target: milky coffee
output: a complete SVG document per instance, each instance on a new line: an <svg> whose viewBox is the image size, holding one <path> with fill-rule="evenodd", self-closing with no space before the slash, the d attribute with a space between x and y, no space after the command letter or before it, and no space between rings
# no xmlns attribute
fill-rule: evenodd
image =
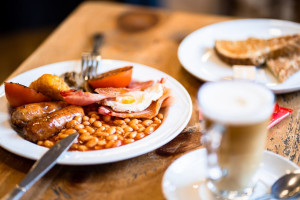
<svg viewBox="0 0 300 200"><path fill-rule="evenodd" d="M269 90L263 86L251 82L243 81L224 81L220 82L216 82L203 85L199 91L198 96L199 103L206 121L207 129L211 124L218 123L224 125L225 128L217 154L219 166L223 171L223 177L214 182L217 189L224 191L238 191L253 186L255 181L253 178L255 173L259 166L264 150L267 133L267 126L274 107L274 94Z"/></svg>

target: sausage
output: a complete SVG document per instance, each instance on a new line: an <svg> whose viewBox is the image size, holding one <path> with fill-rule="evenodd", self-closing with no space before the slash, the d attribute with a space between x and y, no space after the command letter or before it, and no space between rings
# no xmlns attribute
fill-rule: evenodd
<svg viewBox="0 0 300 200"><path fill-rule="evenodd" d="M82 116L84 115L84 111L82 107L78 106L71 105L66 107L65 107L60 110L53 112L45 116L40 118L36 118L28 122L26 126L24 128L24 136L29 140L33 142L37 142L39 140L43 140L47 139L56 134L62 129L63 129L67 122L71 121L75 116Z"/></svg>
<svg viewBox="0 0 300 200"><path fill-rule="evenodd" d="M34 103L21 106L17 107L12 113L11 118L11 123L20 128L23 128L27 123L35 118L40 117L42 117L48 114L67 106L68 105L66 102L60 101L56 101L58 102L46 102Z"/></svg>

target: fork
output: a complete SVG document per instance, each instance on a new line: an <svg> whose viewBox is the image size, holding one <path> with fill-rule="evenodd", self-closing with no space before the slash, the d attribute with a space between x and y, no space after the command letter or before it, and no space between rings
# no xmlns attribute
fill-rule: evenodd
<svg viewBox="0 0 300 200"><path fill-rule="evenodd" d="M101 56L99 52L99 47L101 46L104 36L102 33L95 33L93 37L93 48L91 52L86 52L82 54L81 71L81 75L82 77L85 81L94 77L97 75L97 71L101 60Z"/></svg>

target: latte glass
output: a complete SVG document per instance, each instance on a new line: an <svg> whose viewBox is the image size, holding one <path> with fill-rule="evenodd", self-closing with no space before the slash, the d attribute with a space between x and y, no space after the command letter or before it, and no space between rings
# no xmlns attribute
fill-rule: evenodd
<svg viewBox="0 0 300 200"><path fill-rule="evenodd" d="M205 123L205 133L202 139L207 150L207 167L208 171L207 178L207 187L216 196L227 199L234 199L239 198L246 199L253 193L253 189L258 180L256 174L262 158L267 136L267 127L269 120L274 108L275 96L272 91L262 85L246 81L220 81L203 84L198 93L198 99L200 107L202 111Z"/></svg>

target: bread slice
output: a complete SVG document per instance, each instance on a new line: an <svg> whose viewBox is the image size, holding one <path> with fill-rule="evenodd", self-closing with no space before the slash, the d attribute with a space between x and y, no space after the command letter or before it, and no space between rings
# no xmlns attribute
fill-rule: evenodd
<svg viewBox="0 0 300 200"><path fill-rule="evenodd" d="M225 62L231 65L261 65L265 63L267 59L271 59L292 54L300 51L300 34L295 34L293 35L289 35L267 39L249 38L245 40L234 41L224 40L215 40L215 51L219 57L221 59Z"/></svg>
<svg viewBox="0 0 300 200"><path fill-rule="evenodd" d="M292 75L298 71L300 70L300 51L299 53L284 57L280 57L275 59L271 59L267 61L266 65L280 82L284 82L286 80Z"/></svg>

